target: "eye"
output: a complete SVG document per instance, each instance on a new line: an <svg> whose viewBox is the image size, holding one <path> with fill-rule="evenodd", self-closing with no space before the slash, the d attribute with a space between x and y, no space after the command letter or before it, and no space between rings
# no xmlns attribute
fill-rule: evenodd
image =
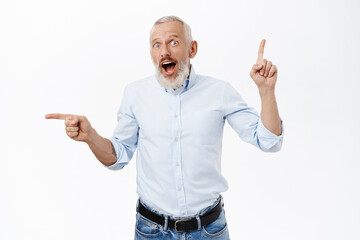
<svg viewBox="0 0 360 240"><path fill-rule="evenodd" d="M157 43L152 46L155 48L159 48L160 46L161 45Z"/></svg>
<svg viewBox="0 0 360 240"><path fill-rule="evenodd" d="M171 45L174 46L178 45L178 41L173 40L172 42L171 40Z"/></svg>

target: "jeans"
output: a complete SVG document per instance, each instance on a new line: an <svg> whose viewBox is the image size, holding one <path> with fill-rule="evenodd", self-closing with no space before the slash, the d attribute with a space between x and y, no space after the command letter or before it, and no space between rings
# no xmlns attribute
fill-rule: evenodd
<svg viewBox="0 0 360 240"><path fill-rule="evenodd" d="M169 216L165 216L165 222L164 226L158 224L148 219L143 216L138 212L136 213L135 240L149 240L147 239L156 240L221 240L229 240L229 234L226 220L224 207L219 217L213 222L209 224L202 227L201 228L201 224L197 230L192 230L188 232L176 232L175 229L169 228L167 226ZM216 206L219 201L222 201L222 196L220 195L216 202L212 205L200 211L196 216L199 224L200 221L199 216L209 211ZM156 210L152 209L142 202L141 202L144 206L155 213L159 214ZM174 218L170 217L174 220L182 219L180 218ZM223 202L221 206L224 206Z"/></svg>

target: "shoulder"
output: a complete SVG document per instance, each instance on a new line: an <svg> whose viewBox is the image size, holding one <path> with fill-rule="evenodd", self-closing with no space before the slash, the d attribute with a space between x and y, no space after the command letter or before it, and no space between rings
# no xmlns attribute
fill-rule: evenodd
<svg viewBox="0 0 360 240"><path fill-rule="evenodd" d="M151 86L153 85L154 80L154 76L149 76L147 77L133 81L129 83L125 86L125 90L123 91L127 92L129 91L131 92L135 92L143 89L147 89Z"/></svg>
<svg viewBox="0 0 360 240"><path fill-rule="evenodd" d="M218 93L223 97L232 96L240 96L240 94L234 87L230 82L217 78L209 76L203 75L197 75L197 80L199 87L199 89L207 89L207 90L212 92L213 93L217 92Z"/></svg>
<svg viewBox="0 0 360 240"><path fill-rule="evenodd" d="M204 87L212 87L221 89L225 87L228 83L228 82L221 79L216 78L211 76L203 75L197 75L197 79L198 83Z"/></svg>

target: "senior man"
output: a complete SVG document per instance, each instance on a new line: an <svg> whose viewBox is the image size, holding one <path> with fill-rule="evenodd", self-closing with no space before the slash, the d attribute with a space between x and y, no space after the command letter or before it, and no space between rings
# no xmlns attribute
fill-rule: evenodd
<svg viewBox="0 0 360 240"><path fill-rule="evenodd" d="M156 72L153 76L130 83L125 88L121 105L117 114L118 124L111 139L102 138L90 124L85 116L58 113L45 115L47 119L65 119L66 134L74 140L86 142L99 161L108 168L114 170L121 169L130 162L137 148L137 190L138 196L135 232L135 239L229 239L229 235L221 192L228 190L228 185L221 172L221 158L223 127L226 119L243 141L251 143L264 151L274 152L280 150L283 137L282 122L279 116L274 90L277 77L277 67L263 57L265 40L261 40L257 61L250 70L250 75L258 87L261 100L261 112L260 116L253 108L249 107L233 87L227 82L213 78L196 74L189 60L197 55L198 43L192 39L190 27L178 17L168 16L156 21L150 33L150 53Z"/></svg>

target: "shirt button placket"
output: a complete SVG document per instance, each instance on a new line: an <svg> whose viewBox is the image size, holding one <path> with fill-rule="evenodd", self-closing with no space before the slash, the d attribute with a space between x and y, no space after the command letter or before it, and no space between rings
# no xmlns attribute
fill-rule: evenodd
<svg viewBox="0 0 360 240"><path fill-rule="evenodd" d="M181 94L175 94L174 99L175 100L174 104L173 123L174 145L173 149L175 166L175 174L176 190L178 202L179 212L184 216L187 211L185 199L185 195L183 183L183 178L181 162L181 123L180 119L181 109L181 97L180 99Z"/></svg>

